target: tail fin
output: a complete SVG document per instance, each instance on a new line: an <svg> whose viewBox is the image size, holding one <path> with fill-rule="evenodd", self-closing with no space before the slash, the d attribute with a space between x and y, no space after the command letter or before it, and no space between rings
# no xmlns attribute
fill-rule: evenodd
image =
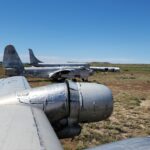
<svg viewBox="0 0 150 150"><path fill-rule="evenodd" d="M13 45L9 45L5 47L3 59L3 67L6 69L15 69L17 71L18 75L22 74L23 70L24 72L24 67L15 49Z"/></svg>
<svg viewBox="0 0 150 150"><path fill-rule="evenodd" d="M29 49L30 62L30 64L35 64L42 63L42 61L41 61L35 57L34 53L33 53L32 49Z"/></svg>

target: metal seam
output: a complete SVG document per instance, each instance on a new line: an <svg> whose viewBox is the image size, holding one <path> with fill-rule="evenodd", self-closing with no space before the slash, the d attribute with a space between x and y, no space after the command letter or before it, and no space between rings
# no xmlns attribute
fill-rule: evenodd
<svg viewBox="0 0 150 150"><path fill-rule="evenodd" d="M31 106L31 110L33 117L33 118L35 125L37 133L37 134L39 141L41 149L42 150L46 150L45 146L44 145L44 141L43 143L42 139L40 135L40 131L38 127L38 124L36 120L34 112Z"/></svg>

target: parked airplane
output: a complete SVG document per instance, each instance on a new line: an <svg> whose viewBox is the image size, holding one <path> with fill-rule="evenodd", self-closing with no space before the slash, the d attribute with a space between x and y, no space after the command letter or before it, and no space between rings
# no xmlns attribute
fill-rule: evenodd
<svg viewBox="0 0 150 150"><path fill-rule="evenodd" d="M41 87L31 88L27 81L24 77L20 76L15 76L17 77L12 77L0 79L0 98L1 96L0 103L0 149L3 150L63 150L62 146L59 141L58 138L72 137L79 134L82 128L77 123L88 122L93 122L102 120L107 118L111 115L113 107L112 92L105 86L100 84L92 83L76 83L69 81L63 83L59 83L45 86ZM145 137L141 138L134 138L100 146L93 148L87 149L90 150L150 150L150 137Z"/></svg>
<svg viewBox="0 0 150 150"><path fill-rule="evenodd" d="M64 66L46 67L24 67L15 49L12 45L7 45L4 51L3 64L4 69L5 67L6 75L10 76L17 75L23 75L33 77L49 78L53 80L66 79L66 78L71 79L78 78L76 77L83 79L83 80L87 80L89 76L94 72L88 68L86 68L83 66Z"/></svg>
<svg viewBox="0 0 150 150"><path fill-rule="evenodd" d="M107 71L114 72L120 71L120 68L118 67L99 67L91 66L87 63L73 63L59 64L46 64L39 60L34 54L32 50L33 49L29 49L30 63L32 65L38 67L49 67L56 66L54 67L59 66L83 66L90 69L94 71L98 71L107 72Z"/></svg>
<svg viewBox="0 0 150 150"><path fill-rule="evenodd" d="M120 68L118 67L102 67L90 66L90 70L91 69L95 71L100 71L105 72L109 71L110 72L119 72L120 70Z"/></svg>

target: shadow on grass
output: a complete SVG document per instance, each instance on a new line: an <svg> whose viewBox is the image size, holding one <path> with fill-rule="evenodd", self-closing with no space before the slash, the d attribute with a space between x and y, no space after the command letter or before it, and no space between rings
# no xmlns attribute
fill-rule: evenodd
<svg viewBox="0 0 150 150"><path fill-rule="evenodd" d="M31 83L42 82L52 82L48 79L44 79L46 80L40 79L34 80L36 79L32 80L30 79L27 81Z"/></svg>

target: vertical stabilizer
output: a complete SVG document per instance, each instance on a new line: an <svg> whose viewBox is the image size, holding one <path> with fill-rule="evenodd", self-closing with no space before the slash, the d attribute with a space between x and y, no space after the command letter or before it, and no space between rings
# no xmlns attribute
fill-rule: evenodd
<svg viewBox="0 0 150 150"><path fill-rule="evenodd" d="M3 59L3 67L6 69L15 69L18 74L18 75L22 73L24 69L24 67L18 55L18 54L15 49L13 45L9 45L5 47Z"/></svg>
<svg viewBox="0 0 150 150"><path fill-rule="evenodd" d="M35 57L34 53L33 53L32 49L29 49L30 63L30 64L34 64L35 66L35 64L42 63L42 61L41 61Z"/></svg>

